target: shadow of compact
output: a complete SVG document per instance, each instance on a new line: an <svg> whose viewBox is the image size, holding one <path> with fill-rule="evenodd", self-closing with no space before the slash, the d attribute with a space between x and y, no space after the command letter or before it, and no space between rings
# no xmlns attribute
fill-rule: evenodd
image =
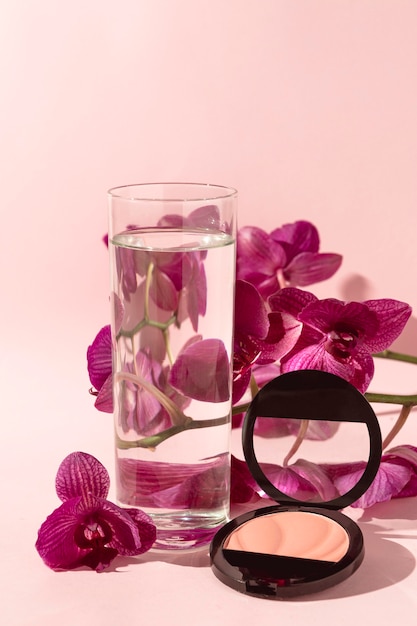
<svg viewBox="0 0 417 626"><path fill-rule="evenodd" d="M392 586L406 579L414 570L416 566L416 557L395 539L413 539L417 541L416 523L417 517L417 498L403 498L373 505L370 509L364 510L358 522L364 537L365 553L364 561L358 570L347 580L334 587L314 595L299 598L299 600L328 600L361 595ZM392 531L390 527L385 528L371 522L374 520L401 520L401 526L399 530Z"/></svg>
<svg viewBox="0 0 417 626"><path fill-rule="evenodd" d="M364 536L365 552L364 561L356 572L346 580L341 583L321 592L298 597L295 601L316 601L337 599L361 595L392 586L407 578L415 570L416 560L413 554L395 539L417 539L416 527L417 511L417 499L409 498L379 504L363 512L362 516L358 523ZM191 551L183 553L173 553L150 551L138 557L116 559L106 572L124 572L117 567L124 567L130 564L161 562L188 567L210 567L208 546L197 551ZM393 533L388 524L386 528L371 522L376 519L383 520L392 519L401 520L401 529Z"/></svg>

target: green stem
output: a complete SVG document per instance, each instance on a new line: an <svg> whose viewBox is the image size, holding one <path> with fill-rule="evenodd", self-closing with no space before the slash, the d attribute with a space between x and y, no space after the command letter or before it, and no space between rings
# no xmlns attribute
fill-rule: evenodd
<svg viewBox="0 0 417 626"><path fill-rule="evenodd" d="M188 417L188 421L181 424L175 425L157 434L142 438L138 440L132 441L122 440L116 433L116 444L119 449L142 448L154 449L160 444L176 434L189 430L211 427L228 424L229 422L229 415L218 418L203 420L194 420Z"/></svg>
<svg viewBox="0 0 417 626"><path fill-rule="evenodd" d="M155 265L151 262L150 261L148 268L146 277L145 290L144 310L145 312L145 320L149 321L149 297L150 285L152 277L153 270Z"/></svg>
<svg viewBox="0 0 417 626"><path fill-rule="evenodd" d="M386 350L379 353L374 354L373 356L378 358L382 358L410 363L417 364L417 356L410 355L389 350Z"/></svg>
<svg viewBox="0 0 417 626"><path fill-rule="evenodd" d="M368 392L364 394L369 403L378 403L397 404L411 407L417 405L417 394L407 395L388 394Z"/></svg>
<svg viewBox="0 0 417 626"><path fill-rule="evenodd" d="M130 338L136 334L146 326L149 326L157 328L164 332L176 321L176 315L174 314L165 322L159 322L152 320L148 320L144 319L139 322L135 327L129 330L120 329L116 337L116 339L122 336Z"/></svg>
<svg viewBox="0 0 417 626"><path fill-rule="evenodd" d="M283 467L287 467L289 461L292 457L298 450L302 443L306 435L309 424L309 420L305 419L301 421L298 433L296 438L291 448L284 459L283 463Z"/></svg>
<svg viewBox="0 0 417 626"><path fill-rule="evenodd" d="M412 407L410 406L403 406L399 415L394 425L389 433L388 433L383 442L383 449L385 449L392 441L399 432L404 425L411 411Z"/></svg>

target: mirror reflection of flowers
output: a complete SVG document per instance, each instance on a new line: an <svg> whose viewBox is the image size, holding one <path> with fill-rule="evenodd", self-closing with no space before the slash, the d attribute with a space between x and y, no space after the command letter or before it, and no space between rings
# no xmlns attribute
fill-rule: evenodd
<svg viewBox="0 0 417 626"><path fill-rule="evenodd" d="M257 227L244 227L238 232L235 325L233 353L233 427L240 427L248 402L264 384L281 373L301 369L317 369L333 373L347 380L374 402L391 402L403 406L398 421L384 443L386 448L400 429L417 400L417 396L400 396L366 393L374 373L374 357L389 358L417 363L417 358L387 350L403 330L411 314L409 304L390 299L344 302L334 298L320 299L305 288L331 277L341 265L342 258L339 254L319 252L319 235L315 226L306 221L298 221L273 230L270 234ZM229 361L223 342L198 335L199 318L205 314L206 300L204 253L196 252L192 255L175 252L168 259L150 251L139 263L132 256L123 260L120 278L126 300L133 296L145 309L145 318L128 332L121 327L126 315L119 299L113 294L113 305L118 341L130 340L142 332L147 338L141 344L153 348L138 348L134 360L119 376L123 381L121 424L123 431L135 430L140 436L135 441L119 442L120 447L140 446L155 449L167 439L191 428L214 427L228 419L195 421L186 412L192 398L216 403L227 400L229 392L226 384ZM295 435L295 442L281 466L269 466L269 475L282 492L306 500L329 499L348 489L363 468L360 463L319 465L301 459L289 462L305 438L322 440L333 436L336 426L330 422L301 423L301 427L292 420L263 420L257 420L256 433L260 436ZM417 494L417 448L405 444L385 452L376 481L356 505L365 507L390 498ZM97 410L113 412L112 381L112 342L110 326L104 326L87 350L88 368ZM255 484L243 462L232 456L232 502L245 502L265 496ZM188 318L195 334L182 348L174 361L170 353L169 332L172 325L179 327ZM200 216L211 211L216 220L215 207L204 207L188 218L197 224ZM171 495L175 485L168 482L165 486ZM146 278L138 288L137 276ZM140 480L147 480L142 466ZM178 467L179 485L184 482ZM128 255L131 251L124 249L118 253ZM205 387L205 380L213 380L212 384ZM169 365L161 365L167 356Z"/></svg>

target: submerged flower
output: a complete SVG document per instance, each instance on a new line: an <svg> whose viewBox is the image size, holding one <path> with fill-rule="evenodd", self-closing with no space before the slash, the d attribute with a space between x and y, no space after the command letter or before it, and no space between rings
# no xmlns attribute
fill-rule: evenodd
<svg viewBox="0 0 417 626"><path fill-rule="evenodd" d="M63 504L48 517L39 529L36 547L45 564L54 569L72 569L83 566L87 566L99 572L107 567L117 555L130 556L139 555L150 549L156 539L156 529L150 517L138 509L123 509L107 500L110 481L107 471L101 463L91 455L79 451L67 456L61 464L56 477L56 491Z"/></svg>
<svg viewBox="0 0 417 626"><path fill-rule="evenodd" d="M231 397L228 383L230 367L229 360L225 346L221 340L212 338L203 340L189 341L179 354L171 369L169 376L169 383L186 396L200 401L217 403L226 401Z"/></svg>
<svg viewBox="0 0 417 626"><path fill-rule="evenodd" d="M265 299L284 286L305 286L328 279L337 271L342 261L341 255L330 253L319 253L319 237L318 232L314 225L306 221L298 221L291 224L286 224L268 234L259 227L243 227L238 231L237 256L237 278L245 280L255 285Z"/></svg>
<svg viewBox="0 0 417 626"><path fill-rule="evenodd" d="M336 299L328 299L320 300L312 294L295 288L286 288L273 295L268 301L273 311L287 312L303 325L300 337L293 349L281 361L282 372L287 372L302 369L314 369L330 372L347 380L362 392L366 391L374 372L374 365L372 354L387 349L400 334L411 314L411 308L408 304L392 299L369 300L362 302L350 302L346 303Z"/></svg>
<svg viewBox="0 0 417 626"><path fill-rule="evenodd" d="M208 458L196 463L171 463L159 461L142 461L138 459L118 458L118 467L120 499L130 504L150 507L183 509L198 509L211 508L215 509L223 506L228 496L229 472L229 459L228 454L221 454L216 457Z"/></svg>
<svg viewBox="0 0 417 626"><path fill-rule="evenodd" d="M189 399L176 392L169 383L167 379L167 368L163 368L161 364L150 356L149 350L139 350L136 355L134 363L127 363L122 370L116 374L120 423L125 433L131 429L139 434L149 436L171 427L174 423L186 418L180 412L190 403Z"/></svg>

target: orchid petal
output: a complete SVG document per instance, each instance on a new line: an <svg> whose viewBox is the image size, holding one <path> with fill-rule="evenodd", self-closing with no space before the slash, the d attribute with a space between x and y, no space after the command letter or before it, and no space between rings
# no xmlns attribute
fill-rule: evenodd
<svg viewBox="0 0 417 626"><path fill-rule="evenodd" d="M256 287L244 280L237 280L235 290L235 329L238 334L247 335L259 338L264 338L268 332L269 322L266 308L263 300Z"/></svg>
<svg viewBox="0 0 417 626"><path fill-rule="evenodd" d="M229 474L226 467L224 463L221 465L215 465L207 469L200 470L179 483L165 490L158 491L153 494L153 499L156 506L164 508L189 509L207 509L211 508L215 509L222 505L228 496L228 480L226 483L225 476Z"/></svg>
<svg viewBox="0 0 417 626"><path fill-rule="evenodd" d="M197 332L198 328L199 316L205 316L207 304L207 284L204 263L195 263L193 267L192 276L190 280L180 293L178 310L177 315L177 322L181 323L189 317L194 331Z"/></svg>
<svg viewBox="0 0 417 626"><path fill-rule="evenodd" d="M99 391L112 371L112 346L110 325L105 325L99 332L92 343L87 350L87 362L89 377L92 384Z"/></svg>
<svg viewBox="0 0 417 626"><path fill-rule="evenodd" d="M205 205L194 210L188 215L187 222L188 226L218 231L221 225L220 222L220 212L218 206L214 205Z"/></svg>
<svg viewBox="0 0 417 626"><path fill-rule="evenodd" d="M324 333L327 333L334 329L350 329L366 341L369 336L374 336L378 329L378 321L374 312L369 309L366 305L358 302L353 302L345 303L335 299L330 298L310 303L300 313L298 317L302 322L311 326Z"/></svg>
<svg viewBox="0 0 417 626"><path fill-rule="evenodd" d="M356 353L355 358L350 357L345 359L338 360L327 351L323 342L319 345L314 344L295 352L283 361L281 365L283 373L301 369L309 369L325 371L336 375L346 380L356 387L362 394L366 391L372 378L374 370L374 363L371 355L365 352Z"/></svg>
<svg viewBox="0 0 417 626"><path fill-rule="evenodd" d="M411 307L406 303L390 299L381 299L379 300L370 300L363 302L377 317L379 324L378 333L371 338L367 338L367 345L370 351L375 352L379 352L388 348L392 343L402 332L412 312Z"/></svg>
<svg viewBox="0 0 417 626"><path fill-rule="evenodd" d="M124 315L124 306L119 296L113 291L110 295L111 306L113 311L114 320L114 324L115 334L118 334L122 326Z"/></svg>
<svg viewBox="0 0 417 626"><path fill-rule="evenodd" d="M125 299L129 302L131 294L135 292L137 287L137 281L135 261L135 252L133 249L120 247L115 247L115 254L116 266L119 282L120 282Z"/></svg>
<svg viewBox="0 0 417 626"><path fill-rule="evenodd" d="M230 395L228 383L230 366L228 356L223 341L214 338L204 340L190 345L181 351L171 369L169 380L170 384L190 398L208 402L223 402L228 400Z"/></svg>
<svg viewBox="0 0 417 626"><path fill-rule="evenodd" d="M68 455L61 463L58 470L55 483L57 495L63 502L81 496L85 502L88 502L90 497L94 496L105 499L109 491L110 479L107 470L96 458L89 454L81 452L75 452Z"/></svg>
<svg viewBox="0 0 417 626"><path fill-rule="evenodd" d="M280 290L268 298L268 302L272 311L279 311L287 313L297 318L300 313L307 305L318 301L318 298L313 294L304 290L299 289L292 287L288 287Z"/></svg>
<svg viewBox="0 0 417 626"><path fill-rule="evenodd" d="M411 475L409 480L399 493L392 496L395 498L412 497L417 495L417 448L410 445L402 445L390 449L383 455L382 460L388 463L393 463L397 465L404 465L410 469Z"/></svg>
<svg viewBox="0 0 417 626"><path fill-rule="evenodd" d="M123 508L122 510L130 516L138 529L140 538L140 546L139 551L135 554L141 554L151 549L156 539L156 527L152 520L152 518L138 508ZM120 554L125 554L122 546L119 551Z"/></svg>
<svg viewBox="0 0 417 626"><path fill-rule="evenodd" d="M287 495L306 502L321 501L317 487L309 479L302 476L298 468L293 466L281 467L282 466L266 463L260 463L261 468L267 478L278 490ZM264 497L266 495L261 491L257 492Z"/></svg>
<svg viewBox="0 0 417 626"><path fill-rule="evenodd" d="M128 556L138 555L145 551L144 547L142 544L140 532L140 524L137 524L137 518L132 517L127 509L123 509L109 501L105 500L100 503L100 508L97 514L97 518L100 523L107 522L111 528L112 532L112 537L108 544L109 547L116 549L118 554ZM147 527L151 524L151 519L147 516ZM149 527L146 531L149 532Z"/></svg>
<svg viewBox="0 0 417 626"><path fill-rule="evenodd" d="M408 464L417 472L417 447L409 445L401 445L387 450L383 456L383 460L387 460L388 461L392 459L398 460L402 460Z"/></svg>
<svg viewBox="0 0 417 626"><path fill-rule="evenodd" d="M175 311L178 304L178 293L174 284L169 276L157 267L156 266L153 273L149 293L151 297L158 307L167 311Z"/></svg>
<svg viewBox="0 0 417 626"><path fill-rule="evenodd" d="M232 404L234 405L242 398L246 391L250 382L251 376L251 372L250 367L244 371L240 372L237 376L233 378L233 383Z"/></svg>
<svg viewBox="0 0 417 626"><path fill-rule="evenodd" d="M124 458L118 460L121 499L131 501L131 504L152 507L169 507L174 506L181 509L196 508L211 506L219 506L226 496L227 491L226 484L222 482L227 471L228 465L228 455L222 455L194 464L188 464L142 461ZM132 502L131 494L135 494Z"/></svg>
<svg viewBox="0 0 417 626"><path fill-rule="evenodd" d="M230 495L231 503L236 504L258 501L260 497L256 491L259 487L250 472L246 462L239 459L232 455L231 458L231 484Z"/></svg>
<svg viewBox="0 0 417 626"><path fill-rule="evenodd" d="M260 365L278 361L288 354L295 346L302 332L302 324L292 316L285 313L271 312L268 316L270 324L269 331L265 340L257 342L261 351L260 357L257 361Z"/></svg>
<svg viewBox="0 0 417 626"><path fill-rule="evenodd" d="M342 257L340 254L303 252L294 257L294 258L286 267L284 271L284 276L290 285L303 287L326 280L335 274L342 262Z"/></svg>
<svg viewBox="0 0 417 626"><path fill-rule="evenodd" d="M303 459L298 459L295 463L290 466L292 470L311 483L311 484L317 491L320 501L326 502L336 498L339 494L336 488L325 471L318 465Z"/></svg>
<svg viewBox="0 0 417 626"><path fill-rule="evenodd" d="M270 235L273 240L285 245L285 249L290 259L301 252L318 252L319 248L319 236L317 228L310 222L304 220L300 220L293 223L285 224L279 228L273 230Z"/></svg>
<svg viewBox="0 0 417 626"><path fill-rule="evenodd" d="M99 410L103 412L112 413L114 409L113 398L113 377L111 373L102 386L97 395L96 400L94 406Z"/></svg>
<svg viewBox="0 0 417 626"><path fill-rule="evenodd" d="M168 417L166 413L161 414L161 400L165 397L157 385L162 372L161 364L151 358L143 351L139 351L136 356L136 367L131 364L126 367L126 373L120 373L121 380L119 387L120 397L119 401L121 425L125 432L132 429L143 435L155 434L165 425ZM167 427L173 424L169 423Z"/></svg>
<svg viewBox="0 0 417 626"><path fill-rule="evenodd" d="M239 230L237 238L237 278L247 280L257 285L257 281L251 279L258 275L263 276L276 277L277 270L284 267L287 261L285 252L280 244L272 240L268 234L263 230L257 227L244 227Z"/></svg>
<svg viewBox="0 0 417 626"><path fill-rule="evenodd" d="M409 480L411 476L411 472L409 468L391 463L381 462L378 472L374 480L365 493L351 506L355 508L367 508L379 502L387 501L399 493ZM338 476L335 480L335 485L341 494L347 493L351 489L357 484L361 477L365 468L366 464L362 462L360 469L356 469L352 472L345 475Z"/></svg>
<svg viewBox="0 0 417 626"><path fill-rule="evenodd" d="M67 500L58 508L53 511L42 524L38 532L38 538L35 546L46 565L53 569L72 569L79 566L80 562L87 551L78 547L74 540L75 533L79 524L78 515L81 498Z"/></svg>

